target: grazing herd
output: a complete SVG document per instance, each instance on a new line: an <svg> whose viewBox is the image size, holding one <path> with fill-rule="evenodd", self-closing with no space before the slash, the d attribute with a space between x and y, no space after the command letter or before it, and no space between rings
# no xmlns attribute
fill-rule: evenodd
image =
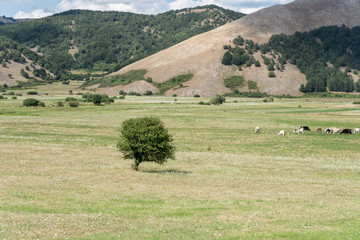
<svg viewBox="0 0 360 240"><path fill-rule="evenodd" d="M327 134L331 134L336 133L345 134L360 133L360 128L355 128L354 130L347 128L346 128L342 130L339 128L333 127L329 127L331 128L326 128L325 131ZM300 133L304 134L305 131L311 131L311 129L307 126L300 126L300 127L294 130L293 132L296 133ZM286 136L287 133L286 130L280 130L277 136ZM259 133L260 131L260 127L255 127L255 133ZM317 128L317 133L322 133L322 128Z"/></svg>

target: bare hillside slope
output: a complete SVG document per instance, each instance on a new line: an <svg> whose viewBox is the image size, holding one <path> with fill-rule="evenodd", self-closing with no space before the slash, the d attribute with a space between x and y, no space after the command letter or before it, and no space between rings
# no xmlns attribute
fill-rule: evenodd
<svg viewBox="0 0 360 240"><path fill-rule="evenodd" d="M224 93L230 91L223 85L223 79L228 76L235 75L244 75L246 80L255 80L258 84L259 90L272 94L299 94L299 86L307 81L295 66L288 65L283 73L277 72L277 77L272 79L268 78L266 70L247 69L240 73L236 68L222 65L221 60L224 53L223 45L229 44L230 41L239 35L247 39L252 39L256 42L261 43L267 42L271 35L281 33L291 34L297 31L306 31L318 28L322 26L339 25L344 24L349 27L360 25L360 0L297 0L285 5L278 5L262 10L206 33L194 37L124 68L112 75L122 74L131 70L144 69L148 70L146 77L150 77L156 82L163 82L177 75L190 72L194 74L193 79L186 83L188 87L166 92L167 95L192 96L197 93L203 96L212 96L218 93Z"/></svg>

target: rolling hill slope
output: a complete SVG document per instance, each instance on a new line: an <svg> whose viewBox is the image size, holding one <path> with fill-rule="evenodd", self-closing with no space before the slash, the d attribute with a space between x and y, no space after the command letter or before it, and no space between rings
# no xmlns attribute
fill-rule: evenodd
<svg viewBox="0 0 360 240"><path fill-rule="evenodd" d="M300 85L306 83L305 77L295 65L287 64L284 72L276 71L276 77L270 79L264 66L260 68L251 67L239 71L237 67L222 65L221 60L225 52L223 46L228 44L239 35L247 39L251 39L258 43L266 43L273 34L292 34L297 31L302 32L325 26L336 25L340 26L344 24L349 27L360 25L360 17L358 13L360 9L360 2L355 0L346 0L342 1L332 0L298 0L285 5L277 5L257 12L208 32L199 35L130 65L111 75L123 74L132 70L147 69L146 77L151 77L154 82L160 83L180 74L191 73L195 76L185 85L188 87L168 91L166 95L192 96L196 94L203 96L212 96L218 93L225 93L231 91L224 86L224 78L234 75L243 75L246 80L252 80L257 82L260 92L266 92L270 94L287 94L298 95ZM255 59L261 59L260 54L255 55Z"/></svg>

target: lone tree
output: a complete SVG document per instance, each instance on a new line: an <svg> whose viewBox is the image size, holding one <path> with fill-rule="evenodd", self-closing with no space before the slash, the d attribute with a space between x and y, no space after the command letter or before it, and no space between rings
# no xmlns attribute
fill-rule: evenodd
<svg viewBox="0 0 360 240"><path fill-rule="evenodd" d="M141 162L154 162L160 164L164 164L168 158L174 159L175 148L172 144L172 136L168 132L163 123L158 117L142 117L127 120L122 123L120 131L120 139L117 146L124 155L124 159L135 159L133 169L137 171Z"/></svg>

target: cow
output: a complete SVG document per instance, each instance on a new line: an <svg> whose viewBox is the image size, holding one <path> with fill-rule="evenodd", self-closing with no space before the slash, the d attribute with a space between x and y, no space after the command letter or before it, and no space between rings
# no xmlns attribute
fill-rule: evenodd
<svg viewBox="0 0 360 240"><path fill-rule="evenodd" d="M353 132L355 133L353 134L358 133L360 132L360 128L355 128Z"/></svg>
<svg viewBox="0 0 360 240"><path fill-rule="evenodd" d="M350 129L344 129L339 133L342 134L352 134L352 130Z"/></svg>
<svg viewBox="0 0 360 240"><path fill-rule="evenodd" d="M304 128L297 128L299 129L295 129L293 132L297 133L301 133L304 134Z"/></svg>
<svg viewBox="0 0 360 240"><path fill-rule="evenodd" d="M301 126L299 127L304 129L304 131L311 131L311 129L307 126Z"/></svg>
<svg viewBox="0 0 360 240"><path fill-rule="evenodd" d="M336 133L340 132L341 129L335 127L331 127L326 129L326 133Z"/></svg>
<svg viewBox="0 0 360 240"><path fill-rule="evenodd" d="M322 133L322 128L318 128L317 131L317 133L320 133L318 134Z"/></svg>
<svg viewBox="0 0 360 240"><path fill-rule="evenodd" d="M277 135L278 136L285 136L286 135L286 131L285 130L281 130Z"/></svg>
<svg viewBox="0 0 360 240"><path fill-rule="evenodd" d="M260 127L256 127L255 129L255 133L258 133L260 131Z"/></svg>

